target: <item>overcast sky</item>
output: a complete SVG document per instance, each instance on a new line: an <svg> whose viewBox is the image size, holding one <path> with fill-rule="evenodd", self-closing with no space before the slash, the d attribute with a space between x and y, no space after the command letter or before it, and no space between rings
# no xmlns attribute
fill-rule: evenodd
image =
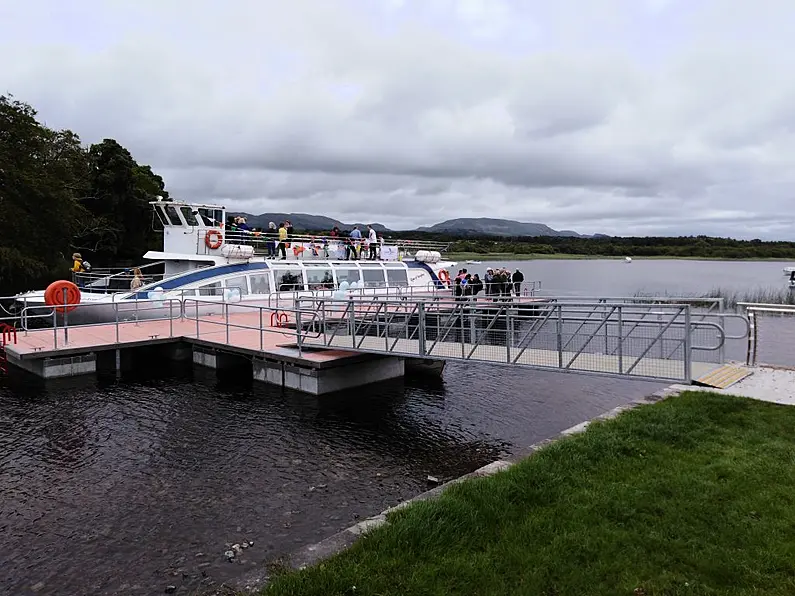
<svg viewBox="0 0 795 596"><path fill-rule="evenodd" d="M33 105L50 127L74 129L86 143L113 137L162 175L174 197L217 202L251 212L279 211L323 214L349 221L378 221L394 229L416 227L455 217L498 217L546 223L556 228L626 235L699 233L795 240L795 2L791 0L79 0L0 0L0 90Z"/></svg>

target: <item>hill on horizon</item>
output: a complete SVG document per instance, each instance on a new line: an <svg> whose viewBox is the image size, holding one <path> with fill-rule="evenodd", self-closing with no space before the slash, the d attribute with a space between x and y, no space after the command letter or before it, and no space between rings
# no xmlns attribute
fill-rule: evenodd
<svg viewBox="0 0 795 596"><path fill-rule="evenodd" d="M230 212L229 216L241 216L245 217L249 226L267 229L270 221L274 222L277 226L281 222L289 220L296 230L329 231L335 226L342 230L350 230L357 225L362 231L368 224L356 222L352 223L345 223L329 217L302 213L265 213L258 215L249 214L244 212ZM389 230L381 224L372 222L370 223L377 232L385 232Z"/></svg>
<svg viewBox="0 0 795 596"><path fill-rule="evenodd" d="M583 235L571 230L555 230L545 224L493 218L457 218L444 221L430 226L420 227L416 231L456 234L465 236L478 235L505 236L542 236L565 237L584 237Z"/></svg>
<svg viewBox="0 0 795 596"><path fill-rule="evenodd" d="M429 226L424 226L411 230L401 230L407 232L423 232L461 236L533 237L590 237L571 230L556 230L544 224L492 218L458 218L448 220ZM367 223L345 223L331 217L301 213L265 213L257 215L241 212L229 212L230 216L244 216L250 226L266 229L270 220L277 224L288 219L297 230L330 231L335 225L341 230L351 230L355 224L361 229L366 228ZM396 232L379 223L371 223L377 232ZM601 234L596 234L592 237L605 237Z"/></svg>

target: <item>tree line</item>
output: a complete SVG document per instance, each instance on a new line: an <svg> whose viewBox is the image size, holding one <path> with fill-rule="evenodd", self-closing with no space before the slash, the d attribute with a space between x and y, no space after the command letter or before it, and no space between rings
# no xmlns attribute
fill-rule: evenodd
<svg viewBox="0 0 795 596"><path fill-rule="evenodd" d="M42 288L55 279L67 277L72 253L79 252L96 267L138 260L145 251L159 246L159 236L153 229L148 202L158 195L168 198L163 180L146 165L138 164L128 150L111 138L88 146L82 145L78 135L69 130L54 130L37 121L37 112L29 105L8 96L0 95L0 212L4 223L0 245L0 295L27 289Z"/></svg>
<svg viewBox="0 0 795 596"><path fill-rule="evenodd" d="M503 237L498 239L487 236L463 238L448 234L433 234L417 232L396 233L402 237L450 242L450 252L489 254L498 253L528 255L579 255L597 257L626 257L712 258L719 259L795 259L795 242L782 241L742 240L701 236L663 237Z"/></svg>

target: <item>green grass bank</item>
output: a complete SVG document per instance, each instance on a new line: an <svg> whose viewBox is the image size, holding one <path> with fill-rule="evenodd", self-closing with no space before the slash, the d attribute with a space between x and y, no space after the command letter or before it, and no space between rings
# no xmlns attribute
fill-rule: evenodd
<svg viewBox="0 0 795 596"><path fill-rule="evenodd" d="M632 410L614 420L592 424L585 433L555 442L503 473L454 485L437 500L416 503L391 515L389 524L368 534L351 549L314 568L279 575L262 593L266 595L445 595L449 594L508 595L785 595L795 591L795 408L702 392L688 392L656 404Z"/></svg>

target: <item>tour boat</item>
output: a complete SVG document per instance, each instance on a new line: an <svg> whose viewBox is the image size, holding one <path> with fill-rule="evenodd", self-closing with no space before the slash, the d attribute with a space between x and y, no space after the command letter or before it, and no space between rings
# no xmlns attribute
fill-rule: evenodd
<svg viewBox="0 0 795 596"><path fill-rule="evenodd" d="M230 303L276 306L307 296L328 297L357 295L398 296L437 292L449 287L454 262L443 260L441 253L447 249L447 243L386 238L379 241L372 261L366 238L354 240L359 258L346 259L353 239L347 237L292 235L285 244L286 259L273 255L278 244L278 232L225 230L226 210L224 206L160 200L150 203L158 221L162 224L163 250L146 252L143 257L148 263L138 267L141 275L135 280L135 267L95 270L73 274L72 281L54 282L48 289L17 294L15 300L24 324L35 318L52 321L53 311L66 312L70 324L93 323L174 316L174 301L199 300L203 303Z"/></svg>

